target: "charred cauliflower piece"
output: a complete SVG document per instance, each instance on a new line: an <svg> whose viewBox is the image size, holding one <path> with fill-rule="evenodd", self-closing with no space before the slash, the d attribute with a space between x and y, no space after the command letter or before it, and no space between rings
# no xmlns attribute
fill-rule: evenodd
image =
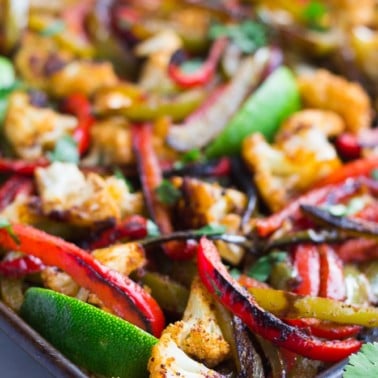
<svg viewBox="0 0 378 378"><path fill-rule="evenodd" d="M246 197L242 192L232 189L226 189L215 183L213 184L207 183L197 179L191 178L186 178L182 181L178 178L174 180L174 185L181 187L183 193L183 197L178 204L178 211L181 219L185 222L185 226L189 228L198 228L210 223L219 223L228 214L233 213L240 214L246 206Z"/></svg>
<svg viewBox="0 0 378 378"><path fill-rule="evenodd" d="M97 62L75 61L66 65L52 74L49 78L49 89L52 94L58 97L63 97L76 92L82 93L88 96L93 95L95 91L101 88L115 85L118 81L118 79L111 64L107 62Z"/></svg>
<svg viewBox="0 0 378 378"><path fill-rule="evenodd" d="M180 348L191 357L206 364L205 366L214 367L227 358L230 352L230 346L224 338L216 319L216 315L214 309L214 300L210 294L202 284L197 276L193 281L187 305L182 320L176 324L180 329L176 340Z"/></svg>
<svg viewBox="0 0 378 378"><path fill-rule="evenodd" d="M180 187L183 193L183 197L178 201L178 213L184 227L191 228L198 228L210 223L221 224L225 226L228 233L233 234L238 233L241 219L240 215L243 211L246 205L247 199L243 192L232 189L226 189L217 184L212 184L191 178L185 178L183 181L175 177L174 184ZM239 246L226 243L216 240L216 244L219 249L222 258L235 265L240 262L244 254L244 249Z"/></svg>
<svg viewBox="0 0 378 378"><path fill-rule="evenodd" d="M124 275L129 275L133 271L137 269L142 268L146 263L146 261L143 248L137 243L125 243L116 245L106 248L97 249L92 252L92 256L97 260L107 267L116 271Z"/></svg>
<svg viewBox="0 0 378 378"><path fill-rule="evenodd" d="M158 342L152 349L152 353L148 364L148 368L151 378L170 378L174 377L197 378L222 378L222 375L208 368L204 365L194 360L187 355L179 348L175 340L181 328L175 324L171 324L165 329Z"/></svg>
<svg viewBox="0 0 378 378"><path fill-rule="evenodd" d="M98 121L91 127L91 150L89 156L85 159L86 163L97 165L101 160L101 163L106 165L117 164L128 164L133 163L134 157L132 152L131 137L127 122L122 118L109 118L104 120Z"/></svg>
<svg viewBox="0 0 378 378"><path fill-rule="evenodd" d="M357 133L370 127L372 121L371 106L369 98L367 94L359 84L350 82L339 76L333 74L325 70L318 70L310 74L303 74L298 79L298 86L305 106L313 108L318 108L333 111L339 114L345 121L347 130L354 133Z"/></svg>
<svg viewBox="0 0 378 378"><path fill-rule="evenodd" d="M76 296L79 291L80 287L69 275L64 272L58 270L58 268L52 267L46 267L41 273L41 278L45 287L64 294L70 296Z"/></svg>
<svg viewBox="0 0 378 378"><path fill-rule="evenodd" d="M291 116L281 125L279 130L275 137L275 141L284 140L296 133L300 129L313 127L319 130L328 137L333 137L338 135L345 130L345 124L342 118L335 112L316 109L306 109L295 113Z"/></svg>
<svg viewBox="0 0 378 378"><path fill-rule="evenodd" d="M71 133L77 125L77 119L72 116L60 114L51 109L43 108L38 108L30 104L28 94L20 92L16 92L10 96L8 108L4 124L4 131L5 135L14 149L18 156L26 160L34 160L43 156L46 151L52 150L59 139L63 136Z"/></svg>
<svg viewBox="0 0 378 378"><path fill-rule="evenodd" d="M46 168L41 168L37 169L35 174L37 185L41 200L43 213L49 215L64 219L74 224L81 226L89 226L96 222L101 222L111 219L116 220L120 220L122 215L128 213L130 210L128 199L133 195L129 193L125 183L121 180L114 177L105 178L93 173L89 173L86 177L75 164L55 162Z"/></svg>
<svg viewBox="0 0 378 378"><path fill-rule="evenodd" d="M279 140L276 145L269 145L261 134L257 133L245 139L242 150L243 157L250 169L254 174L255 181L262 196L273 212L277 211L286 205L292 197L305 190L309 187L316 181L325 176L334 170L341 164L334 148L328 141L324 134L319 129L304 127L294 134Z"/></svg>

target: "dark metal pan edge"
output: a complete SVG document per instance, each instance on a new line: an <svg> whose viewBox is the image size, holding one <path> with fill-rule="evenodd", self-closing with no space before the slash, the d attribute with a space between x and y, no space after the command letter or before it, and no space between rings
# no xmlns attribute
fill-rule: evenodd
<svg viewBox="0 0 378 378"><path fill-rule="evenodd" d="M37 362L48 370L54 377L61 378L89 378L81 370L64 356L19 317L19 316L0 301L0 328L28 354Z"/></svg>

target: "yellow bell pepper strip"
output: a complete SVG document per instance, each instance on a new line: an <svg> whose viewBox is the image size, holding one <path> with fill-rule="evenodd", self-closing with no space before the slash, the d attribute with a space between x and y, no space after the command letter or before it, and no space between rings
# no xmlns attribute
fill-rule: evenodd
<svg viewBox="0 0 378 378"><path fill-rule="evenodd" d="M326 341L308 335L302 331L294 327L288 325L260 306L255 297L234 280L222 263L218 252L213 242L203 237L200 241L198 250L197 263L199 275L204 285L215 297L220 302L247 325L251 331L260 335L278 346L283 347L291 351L313 359L331 362L339 361L348 356L355 351L359 350L361 342L353 339ZM265 300L270 300L270 296L266 296ZM378 321L377 315L374 321ZM261 290L271 290L269 289L258 289Z"/></svg>
<svg viewBox="0 0 378 378"><path fill-rule="evenodd" d="M58 237L53 236L29 226L15 223L12 227L12 236L7 229L0 229L0 246L5 249L21 251L26 254L38 257L44 264L57 267L63 270L68 274L79 284L97 295L100 300L117 315L158 337L164 328L164 316L156 301L139 285L127 277L105 267L79 247Z"/></svg>
<svg viewBox="0 0 378 378"><path fill-rule="evenodd" d="M132 121L139 122L143 122L155 120L158 118L166 116L170 117L172 121L180 121L184 119L198 107L204 99L206 94L203 90L196 89L184 92L171 99L166 99L148 98L143 101L133 103L130 105L114 112L127 117Z"/></svg>
<svg viewBox="0 0 378 378"><path fill-rule="evenodd" d="M266 288L250 287L248 289L255 299L258 304L264 309L272 313L280 318L290 318L294 319L301 318L315 318L320 320L329 321L342 324L353 324L368 327L378 327L378 309L373 307L359 307L347 304L342 302L327 298L305 296L299 295L285 291Z"/></svg>

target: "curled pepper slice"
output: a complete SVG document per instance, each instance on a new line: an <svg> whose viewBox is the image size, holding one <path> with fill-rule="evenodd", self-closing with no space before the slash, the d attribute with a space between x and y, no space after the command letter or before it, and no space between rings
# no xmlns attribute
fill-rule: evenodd
<svg viewBox="0 0 378 378"><path fill-rule="evenodd" d="M22 193L26 194L30 194L33 189L33 184L30 178L29 178L15 174L10 177L0 188L0 210L2 210L12 202L17 196L17 195Z"/></svg>
<svg viewBox="0 0 378 378"><path fill-rule="evenodd" d="M359 349L362 342L353 339L326 341L310 336L296 328L288 325L258 305L254 297L234 280L229 274L227 270L221 262L219 255L214 244L205 237L200 240L198 251L198 267L200 278L208 290L228 309L243 320L246 325L254 332L271 341L275 344L307 357L310 358L330 362L339 361Z"/></svg>
<svg viewBox="0 0 378 378"><path fill-rule="evenodd" d="M143 190L148 208L151 216L158 226L160 232L164 235L170 234L174 230L170 217L168 208L160 202L155 191L161 183L163 178L157 157L154 151L152 143L152 136L151 125L147 124L141 124L132 126L132 131L133 149L137 158L139 172ZM163 247L166 254L173 259L183 260L192 258L196 250L192 243L185 243L177 241L172 241L164 244Z"/></svg>
<svg viewBox="0 0 378 378"><path fill-rule="evenodd" d="M8 231L0 228L0 246L6 249L23 251L23 253L37 257L45 264L58 267L66 272L79 284L97 295L101 301L117 315L158 337L164 326L164 317L160 308L154 299L136 283L127 277L105 267L96 260L89 254L75 245L57 237L53 236L29 226L18 224L13 224L12 228L14 235L10 235Z"/></svg>
<svg viewBox="0 0 378 378"><path fill-rule="evenodd" d="M73 136L74 139L77 143L79 152L81 155L85 153L89 147L90 143L90 131L91 127L94 122L94 118L91 114L91 106L89 100L82 93L76 93L69 96L65 101L63 105L63 109L68 112L74 115L78 118L78 124L74 131Z"/></svg>
<svg viewBox="0 0 378 378"><path fill-rule="evenodd" d="M190 88L204 85L209 82L213 77L218 63L227 45L228 39L223 37L216 40L212 46L207 60L199 69L192 73L185 73L180 67L183 59L183 53L180 49L173 55L168 66L168 73L170 77L175 83L184 88Z"/></svg>

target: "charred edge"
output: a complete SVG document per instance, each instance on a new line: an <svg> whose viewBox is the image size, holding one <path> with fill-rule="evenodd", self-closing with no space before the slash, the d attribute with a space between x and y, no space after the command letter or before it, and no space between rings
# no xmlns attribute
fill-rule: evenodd
<svg viewBox="0 0 378 378"><path fill-rule="evenodd" d="M107 285L111 287L116 294L123 299L127 301L130 308L134 310L132 311L137 314L138 318L142 320L143 323L146 327L146 331L154 335L153 328L151 324L151 320L146 317L144 313L140 310L134 301L122 290L116 285L102 276L102 275L84 261L78 256L72 256L77 264L85 268L87 272L88 277Z"/></svg>
<svg viewBox="0 0 378 378"><path fill-rule="evenodd" d="M242 304L241 313L244 314L250 314L256 326L255 332L260 334L259 330L269 330L269 333L274 333L279 335L275 337L275 341L279 343L285 342L292 335L299 335L304 338L309 337L294 327L288 325L272 314L264 310L257 305L253 304L251 296L244 288L234 286L218 271L214 269L214 273L211 284L215 287L215 285L222 294L219 300L222 298L228 298L231 306ZM241 314L236 314L237 316L241 316Z"/></svg>
<svg viewBox="0 0 378 378"><path fill-rule="evenodd" d="M180 50L176 50L172 55L170 59L169 65L174 66L179 66L183 63L184 63L187 58L187 56L184 50L182 49L178 49Z"/></svg>

